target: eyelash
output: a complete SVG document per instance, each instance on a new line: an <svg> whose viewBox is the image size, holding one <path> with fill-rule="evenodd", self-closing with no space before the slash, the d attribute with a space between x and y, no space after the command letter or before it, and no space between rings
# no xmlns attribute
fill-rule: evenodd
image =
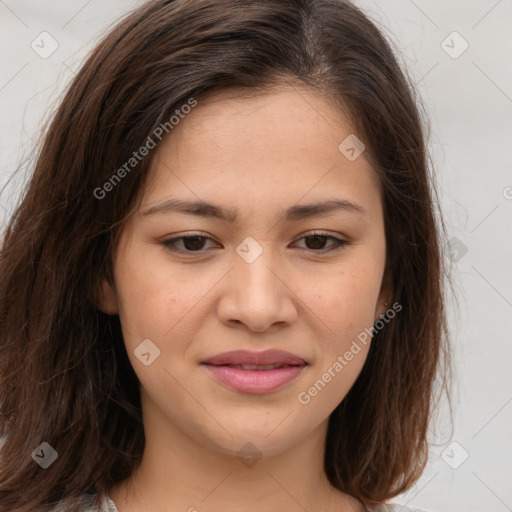
<svg viewBox="0 0 512 512"><path fill-rule="evenodd" d="M188 235L165 240L161 242L168 250L175 253L190 254L200 254L206 251L202 249L195 251L186 250L177 248L175 244L180 241L190 238L197 238L209 240L214 240L208 236L198 235ZM350 242L338 238L321 232L312 232L300 238L299 240L316 236L333 240L334 245L329 248L317 250L311 249L304 249L317 253L324 254L331 251L340 249L349 244Z"/></svg>

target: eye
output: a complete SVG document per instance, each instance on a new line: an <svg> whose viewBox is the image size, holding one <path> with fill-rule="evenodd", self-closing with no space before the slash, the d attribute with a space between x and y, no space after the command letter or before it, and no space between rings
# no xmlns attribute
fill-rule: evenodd
<svg viewBox="0 0 512 512"><path fill-rule="evenodd" d="M193 235L189 236L183 236L174 238L167 240L161 241L169 250L173 252L192 253L198 253L203 252L202 250L204 246L204 241L209 240L214 240L209 237L204 236L200 235ZM179 243L184 247L184 249L176 247Z"/></svg>
<svg viewBox="0 0 512 512"><path fill-rule="evenodd" d="M306 245L310 246L305 248L311 250L314 252L326 252L339 249L350 243L346 241L333 236L320 232L312 232L314 233L308 234L300 239L298 240L306 240ZM323 247L328 240L330 240L334 243L329 247Z"/></svg>
<svg viewBox="0 0 512 512"><path fill-rule="evenodd" d="M172 252L190 254L196 253L200 254L205 252L205 242L214 240L209 237L201 235L191 235L187 236L176 237L171 239L160 242ZM314 232L300 238L299 240L305 240L307 245L305 249L315 252L326 252L342 248L344 246L349 244L349 242L327 234L319 232ZM331 246L326 248L324 246L329 239L333 242Z"/></svg>

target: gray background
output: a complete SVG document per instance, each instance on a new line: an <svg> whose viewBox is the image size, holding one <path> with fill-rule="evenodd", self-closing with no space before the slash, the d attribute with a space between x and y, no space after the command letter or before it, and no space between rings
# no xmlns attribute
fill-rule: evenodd
<svg viewBox="0 0 512 512"><path fill-rule="evenodd" d="M449 231L447 253L451 254L458 308L450 301L450 329L455 345L458 381L455 391L454 427L451 433L446 403L440 414L441 427L432 425L433 448L428 466L417 485L397 501L435 511L493 512L512 511L512 489L510 485L512 452L511 319L512 306L511 237L512 189L511 163L512 159L512 71L510 67L512 6L511 0L450 1L438 0L357 0L358 4L381 26L401 54L429 113L431 124L430 146L441 192L440 199ZM24 157L35 158L34 146L44 119L94 43L119 16L141 2L134 0L78 0L58 1L0 0L0 101L1 107L0 188ZM0 221L2 225L20 190L26 164L20 174L0 197ZM58 49L44 60L30 46L42 31L46 31L58 42ZM458 55L465 46L464 40L469 46L466 51ZM456 30L462 37L450 35Z"/></svg>

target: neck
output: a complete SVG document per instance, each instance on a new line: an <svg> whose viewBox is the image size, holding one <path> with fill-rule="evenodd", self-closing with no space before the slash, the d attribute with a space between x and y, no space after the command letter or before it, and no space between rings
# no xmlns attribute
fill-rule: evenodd
<svg viewBox="0 0 512 512"><path fill-rule="evenodd" d="M241 510L245 512L276 511L303 512L308 509L323 512L358 512L362 509L358 501L334 488L329 482L323 470L324 442L327 424L323 422L316 431L301 442L299 447L295 447L275 455L261 458L258 450L249 446L237 456L219 451L198 442L176 428L166 426L165 435L148 436L141 464L128 479L116 485L108 492L119 512L141 512L146 510L201 512L217 510Z"/></svg>

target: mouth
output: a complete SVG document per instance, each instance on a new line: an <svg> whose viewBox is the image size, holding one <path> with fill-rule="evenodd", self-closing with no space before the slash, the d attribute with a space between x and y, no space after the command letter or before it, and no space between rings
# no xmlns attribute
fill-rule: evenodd
<svg viewBox="0 0 512 512"><path fill-rule="evenodd" d="M221 353L202 361L202 363L217 366L221 365L238 366L257 366L261 367L270 366L294 366L308 364L303 358L295 354L279 350L274 349L257 352L258 351L239 350ZM257 369L255 368L247 368L250 369Z"/></svg>
<svg viewBox="0 0 512 512"><path fill-rule="evenodd" d="M275 350L261 352L237 351L223 353L203 361L202 364L212 377L223 385L240 392L257 394L271 392L281 388L295 379L301 374L308 364L303 358L291 353Z"/></svg>
<svg viewBox="0 0 512 512"><path fill-rule="evenodd" d="M221 366L239 369L249 371L255 371L253 370L262 371L266 371L295 366L303 366L301 365L275 364L259 365L255 364L227 364L223 365L213 365L216 366Z"/></svg>

